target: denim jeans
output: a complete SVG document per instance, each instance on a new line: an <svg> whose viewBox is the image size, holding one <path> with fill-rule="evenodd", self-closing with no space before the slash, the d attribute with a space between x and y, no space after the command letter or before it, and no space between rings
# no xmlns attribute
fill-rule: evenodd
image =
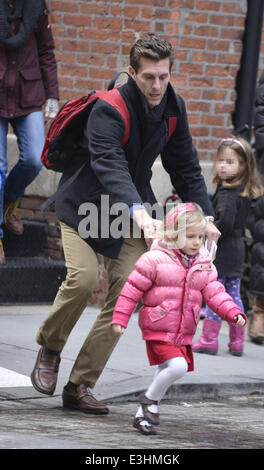
<svg viewBox="0 0 264 470"><path fill-rule="evenodd" d="M4 196L7 201L15 201L24 194L26 187L35 179L42 167L40 158L45 139L44 120L42 111L37 111L24 116L12 119L4 118L0 116L0 169L6 174L8 170L7 151L7 142L8 122L12 125L14 132L17 137L17 141L19 150L19 159L15 166L13 167L5 181L5 183L0 189L0 239L4 238L2 226L3 222L3 214Z"/></svg>

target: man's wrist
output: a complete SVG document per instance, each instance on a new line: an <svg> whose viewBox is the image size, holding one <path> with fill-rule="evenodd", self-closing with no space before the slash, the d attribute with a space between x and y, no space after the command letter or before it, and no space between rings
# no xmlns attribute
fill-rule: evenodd
<svg viewBox="0 0 264 470"><path fill-rule="evenodd" d="M145 209L145 206L143 204L137 203L139 204L134 204L129 208L130 216L132 216L133 212L136 210L141 209Z"/></svg>

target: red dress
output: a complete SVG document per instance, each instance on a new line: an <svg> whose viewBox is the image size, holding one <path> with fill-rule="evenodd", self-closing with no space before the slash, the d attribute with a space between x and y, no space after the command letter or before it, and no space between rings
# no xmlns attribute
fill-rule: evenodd
<svg viewBox="0 0 264 470"><path fill-rule="evenodd" d="M183 346L176 346L175 344L161 341L154 341L146 341L146 345L147 353L150 365L158 365L174 357L184 357L188 364L188 372L193 371L194 369L194 363L192 349L191 345Z"/></svg>

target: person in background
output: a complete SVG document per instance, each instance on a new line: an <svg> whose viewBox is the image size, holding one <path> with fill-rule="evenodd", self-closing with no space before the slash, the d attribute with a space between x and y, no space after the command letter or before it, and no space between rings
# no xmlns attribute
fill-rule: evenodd
<svg viewBox="0 0 264 470"><path fill-rule="evenodd" d="M250 261L249 282L248 288L253 297L252 307L252 311L249 317L248 326L248 335L251 341L257 344L264 344L264 196L262 196L252 202L251 207L251 213L247 222L247 228L250 230L253 241L251 247Z"/></svg>
<svg viewBox="0 0 264 470"><path fill-rule="evenodd" d="M252 239L251 251L250 258L251 256L249 279L249 292L253 295L252 310L248 324L248 335L251 341L257 344L264 344L264 196L252 201L251 209L251 213L248 219L247 226L251 233ZM254 131L256 155L259 168L262 175L262 182L264 179L264 72L262 72L259 81L259 85L256 92L254 114Z"/></svg>
<svg viewBox="0 0 264 470"><path fill-rule="evenodd" d="M0 0L0 170L6 174L8 170L7 151L7 136L9 124L11 125L16 136L19 150L19 159L8 175L0 192L0 265L6 262L3 246L3 222L6 228L19 235L23 233L23 224L17 214L18 199L23 195L26 188L38 174L42 166L40 159L45 138L45 128L42 108L45 104L45 118L54 118L58 110L59 93L57 75L57 67L54 54L54 42L48 19L48 11L44 0Z"/></svg>
<svg viewBox="0 0 264 470"><path fill-rule="evenodd" d="M216 191L212 199L215 215L215 224L221 232L216 253L215 263L219 276L218 280L222 283L240 309L244 311L243 305L240 294L240 284L243 271L243 266L245 254L244 233L247 217L250 212L251 201L263 194L263 189L260 175L257 170L254 153L250 145L246 140L239 137L231 137L222 140L216 152L215 168L216 172L213 182L217 185ZM203 321L203 329L201 338L193 343L193 351L202 353L217 354L218 348L218 337L221 326L221 317L210 306L206 306L205 317ZM230 335L229 350L232 355L240 356L243 354L244 330L235 324L230 324L229 337Z"/></svg>
<svg viewBox="0 0 264 470"><path fill-rule="evenodd" d="M142 433L147 435L156 434L155 426L159 424L158 404L171 384L183 376L186 372L194 369L192 350L192 340L198 324L201 305L203 300L225 320L240 328L246 324L246 316L226 292L224 287L217 279L217 272L212 262L210 254L204 246L206 234L206 220L200 207L196 204L190 202L175 206L168 214L157 238L152 244L150 251L140 257L122 290L115 306L111 325L116 334L122 334L127 326L129 319L138 301L142 299L143 306L139 309L139 323L146 346L150 365L158 365L154 378L147 391L139 396L140 405L133 422L134 427Z"/></svg>
<svg viewBox="0 0 264 470"><path fill-rule="evenodd" d="M253 121L255 142L255 146L257 162L258 167L263 177L264 175L264 72L262 72L259 81L259 85L256 91Z"/></svg>

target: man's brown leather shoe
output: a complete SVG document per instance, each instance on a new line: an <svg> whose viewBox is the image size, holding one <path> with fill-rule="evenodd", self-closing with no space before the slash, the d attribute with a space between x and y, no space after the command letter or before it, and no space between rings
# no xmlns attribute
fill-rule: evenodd
<svg viewBox="0 0 264 470"><path fill-rule="evenodd" d="M39 351L35 365L31 375L31 380L32 384L36 390L40 392L51 396L54 392L56 387L58 372L60 361L60 354L53 352L42 346Z"/></svg>
<svg viewBox="0 0 264 470"><path fill-rule="evenodd" d="M97 401L85 384L76 385L69 383L64 387L62 398L63 400L63 407L68 408L75 409L86 413L93 414L108 414L109 410L104 403Z"/></svg>

